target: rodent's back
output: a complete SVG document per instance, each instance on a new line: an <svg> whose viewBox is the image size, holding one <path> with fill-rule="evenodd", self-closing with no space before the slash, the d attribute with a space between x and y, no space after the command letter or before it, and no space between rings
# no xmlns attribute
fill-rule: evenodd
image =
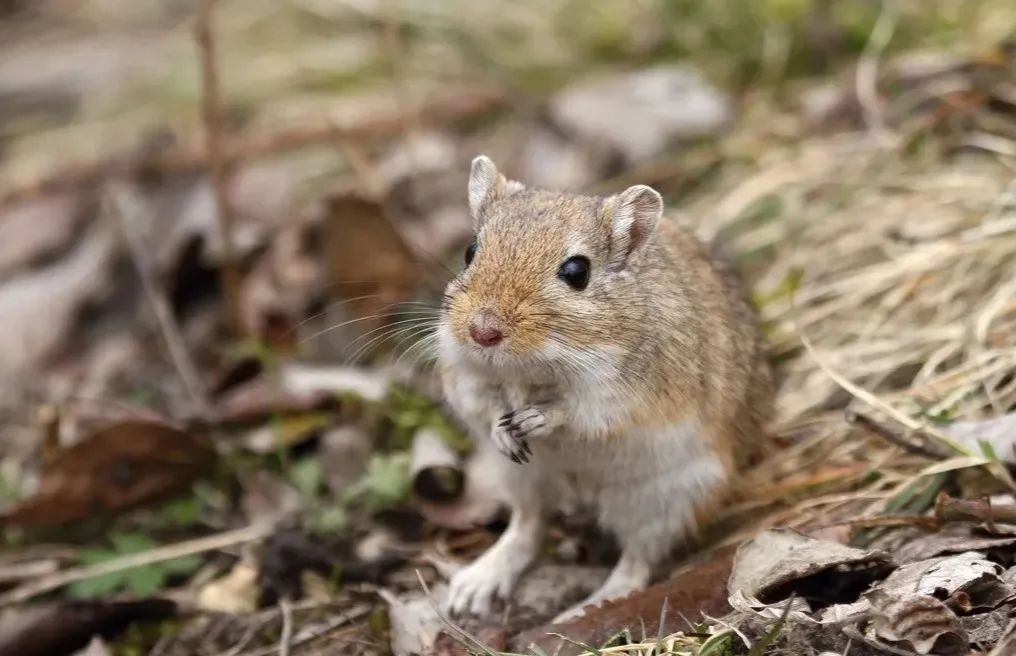
<svg viewBox="0 0 1016 656"><path fill-rule="evenodd" d="M730 264L710 253L699 239L671 219L665 217L659 224L655 252L645 264L658 266L658 271L646 272L649 291L658 297L664 310L660 313L673 332L674 340L662 347L667 356L691 358L674 368L683 374L680 383L694 388L696 408L702 418L731 451L732 465L743 466L755 459L765 444L765 428L772 414L773 388L770 369L764 355L764 340L756 312L750 302L746 287Z"/></svg>

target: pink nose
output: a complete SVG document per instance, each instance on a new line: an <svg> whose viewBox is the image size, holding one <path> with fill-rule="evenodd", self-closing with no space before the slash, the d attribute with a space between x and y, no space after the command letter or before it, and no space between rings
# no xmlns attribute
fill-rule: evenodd
<svg viewBox="0 0 1016 656"><path fill-rule="evenodd" d="M470 326L469 332L472 339L478 344L484 347L491 347L499 343L503 340L504 336L502 332L495 328L477 326L475 323Z"/></svg>

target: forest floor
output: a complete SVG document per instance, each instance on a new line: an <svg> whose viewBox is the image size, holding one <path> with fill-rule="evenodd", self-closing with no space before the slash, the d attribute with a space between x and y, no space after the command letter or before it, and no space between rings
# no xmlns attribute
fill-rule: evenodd
<svg viewBox="0 0 1016 656"><path fill-rule="evenodd" d="M1016 8L1008 0L865 2L630 2L524 1L496 10L467 0L142 2L0 2L0 632L0 655L545 653L650 654L1010 654L1016 635L1016 97ZM529 185L607 193L641 182L661 190L669 214L729 255L751 287L778 380L777 451L737 482L737 497L652 589L557 627L544 622L597 583L617 553L611 539L579 516L554 522L543 558L496 619L447 618L437 611L446 576L492 543L504 525L504 502L443 407L423 338L431 331L440 294L471 236L464 186L470 159L483 152Z"/></svg>

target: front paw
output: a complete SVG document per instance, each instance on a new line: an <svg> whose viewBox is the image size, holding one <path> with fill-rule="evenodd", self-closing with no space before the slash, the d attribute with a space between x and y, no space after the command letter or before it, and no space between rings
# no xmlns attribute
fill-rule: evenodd
<svg viewBox="0 0 1016 656"><path fill-rule="evenodd" d="M518 463L528 462L532 452L527 440L532 437L541 437L548 433L546 419L542 411L534 407L528 407L519 410L507 413L500 418L494 428L493 435L495 444L501 453Z"/></svg>

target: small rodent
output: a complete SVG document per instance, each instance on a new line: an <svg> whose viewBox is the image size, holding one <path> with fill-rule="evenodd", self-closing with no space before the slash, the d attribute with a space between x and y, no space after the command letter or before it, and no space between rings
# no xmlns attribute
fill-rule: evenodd
<svg viewBox="0 0 1016 656"><path fill-rule="evenodd" d="M466 253L464 270L446 288L438 330L438 360L446 399L483 449L493 446L503 454L501 478L513 511L507 530L487 552L452 577L447 604L453 613L489 614L494 597L506 597L539 550L546 513L565 501L593 503L599 521L617 535L623 555L601 588L557 620L579 615L585 605L624 596L649 584L654 566L714 508L737 469L759 452L772 402L772 385L756 317L733 273L707 254L703 244L672 221L662 220L663 202L659 192L640 184L611 197L599 197L532 189L503 177L488 157L473 159L467 191L476 236Z"/></svg>

